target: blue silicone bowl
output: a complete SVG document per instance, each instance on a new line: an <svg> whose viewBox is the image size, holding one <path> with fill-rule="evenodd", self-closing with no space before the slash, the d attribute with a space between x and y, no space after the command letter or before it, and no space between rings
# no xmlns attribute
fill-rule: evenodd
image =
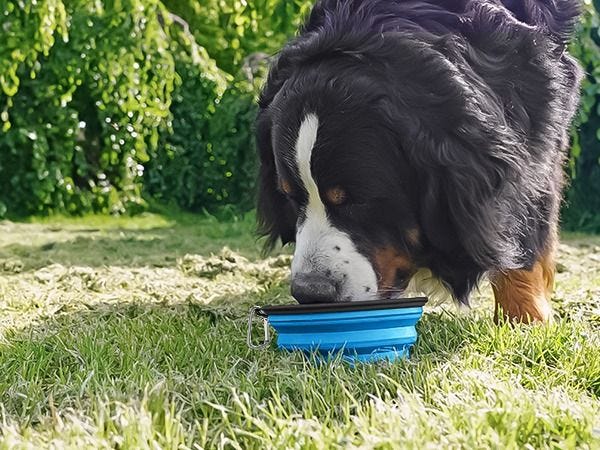
<svg viewBox="0 0 600 450"><path fill-rule="evenodd" d="M267 321L277 332L277 348L292 351L299 350L308 353L314 353L321 359L328 359L342 353L342 358L351 363L364 362L368 363L383 360L393 361L397 359L407 357L417 337L415 325L422 315L426 297L401 299L305 305L284 305L256 307L250 312L262 317L265 321L265 341L268 341Z"/></svg>

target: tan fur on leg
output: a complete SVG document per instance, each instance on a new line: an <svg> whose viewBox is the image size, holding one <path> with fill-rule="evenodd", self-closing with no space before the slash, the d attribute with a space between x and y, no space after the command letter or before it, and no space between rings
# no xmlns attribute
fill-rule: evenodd
<svg viewBox="0 0 600 450"><path fill-rule="evenodd" d="M521 269L493 273L490 278L495 296L495 320L499 321L501 310L504 317L512 321L528 323L533 321L546 322L550 321L552 313L550 299L553 291L555 267L554 257L556 244L556 239L552 239L548 246L548 250L538 259L530 270Z"/></svg>

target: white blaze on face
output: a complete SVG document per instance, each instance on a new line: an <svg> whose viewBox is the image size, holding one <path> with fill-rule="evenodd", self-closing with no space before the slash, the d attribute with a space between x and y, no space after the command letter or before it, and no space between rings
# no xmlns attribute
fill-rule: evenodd
<svg viewBox="0 0 600 450"><path fill-rule="evenodd" d="M338 301L373 299L377 291L377 277L371 264L367 258L358 252L349 235L332 226L327 216L326 208L321 199L318 188L311 171L311 161L312 151L317 139L319 122L316 114L308 114L301 123L295 148L296 152L296 161L301 181L308 194L308 202L305 209L304 220L300 219L297 227L296 246L292 266L292 279L299 274L315 273L327 277L338 286Z"/></svg>

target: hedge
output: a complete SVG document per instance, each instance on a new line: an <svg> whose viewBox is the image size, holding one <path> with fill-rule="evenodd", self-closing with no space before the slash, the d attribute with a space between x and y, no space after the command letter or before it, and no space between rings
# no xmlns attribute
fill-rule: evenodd
<svg viewBox="0 0 600 450"><path fill-rule="evenodd" d="M217 210L227 204L244 211L253 207L256 164L253 134L256 96L264 78L266 61L294 31L312 2L308 0L208 0L201 2L193 0L38 0L34 2L3 0L0 8L0 216L57 213L81 214L87 212L134 213L147 207L145 199L154 199L191 210ZM578 122L573 129L573 145L567 170L573 180L567 194L563 219L566 227L600 231L600 47L598 1L587 6L571 52L583 62L587 72Z"/></svg>

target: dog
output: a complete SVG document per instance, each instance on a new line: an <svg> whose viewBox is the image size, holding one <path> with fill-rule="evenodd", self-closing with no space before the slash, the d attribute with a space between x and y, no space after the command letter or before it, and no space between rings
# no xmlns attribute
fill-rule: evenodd
<svg viewBox="0 0 600 450"><path fill-rule="evenodd" d="M258 102L256 141L260 161L257 211L260 233L267 236L267 247L296 242L291 270L291 293L299 303L341 302L388 298L416 289L429 294L427 285L440 286L459 303L468 304L469 294L487 274L495 295L495 317L524 322L550 320L552 312L550 302L553 286L564 163L569 143L569 127L578 106L582 70L567 52L567 44L581 11L575 0L318 0L297 36L283 47L273 63Z"/></svg>

